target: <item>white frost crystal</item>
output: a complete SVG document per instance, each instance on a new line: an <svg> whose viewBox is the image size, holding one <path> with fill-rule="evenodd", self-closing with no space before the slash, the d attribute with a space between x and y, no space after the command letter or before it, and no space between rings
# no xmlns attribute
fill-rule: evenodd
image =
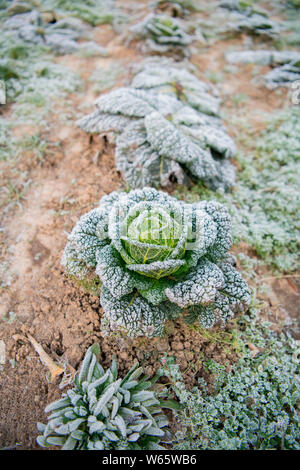
<svg viewBox="0 0 300 470"><path fill-rule="evenodd" d="M129 336L154 336L162 334L165 319L174 318L185 311L190 319L198 319L203 326L210 327L220 320L224 322L236 312L246 309L250 301L250 292L246 283L230 262L228 251L232 246L231 219L225 207L219 203L203 201L191 204L187 204L153 188L146 187L142 190L133 190L128 193L114 192L102 198L99 207L82 216L70 234L62 259L67 272L81 280L91 269L102 285L100 301L104 310L102 329L107 333L117 330L125 331Z"/></svg>
<svg viewBox="0 0 300 470"><path fill-rule="evenodd" d="M219 115L219 101L213 88L197 79L194 75L170 62L167 67L157 61L156 64L145 64L145 68L137 74L130 87L123 87L101 96L96 101L97 110L79 120L78 125L87 132L105 134L116 136L116 166L131 188L141 188L147 185L167 187L174 183L185 184L189 177L199 179L211 189L229 190L235 182L235 168L228 160L236 154L235 144L222 125Z"/></svg>

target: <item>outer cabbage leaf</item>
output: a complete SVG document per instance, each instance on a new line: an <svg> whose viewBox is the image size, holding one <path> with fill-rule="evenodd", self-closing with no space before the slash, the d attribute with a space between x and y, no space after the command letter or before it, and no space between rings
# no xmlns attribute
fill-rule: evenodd
<svg viewBox="0 0 300 470"><path fill-rule="evenodd" d="M125 267L118 253L111 245L107 245L97 253L97 260L96 273L105 287L108 288L112 295L117 299L132 292L135 286L134 279Z"/></svg>
<svg viewBox="0 0 300 470"><path fill-rule="evenodd" d="M245 311L248 307L250 303L251 299L251 292L248 285L237 270L231 264L226 262L221 262L219 266L223 273L225 281L225 287L221 290L228 298L231 310L235 313Z"/></svg>
<svg viewBox="0 0 300 470"><path fill-rule="evenodd" d="M159 112L155 112L145 117L145 124L147 135L147 139L153 149L157 151L161 155L174 160L181 164L194 165L194 171L197 171L197 176L204 179L216 175L216 170L213 159L209 151L197 145L165 118Z"/></svg>
<svg viewBox="0 0 300 470"><path fill-rule="evenodd" d="M68 238L72 243L74 247L76 247L78 258L84 260L87 265L94 267L96 266L96 252L109 243L108 236L108 219L106 211L101 208L96 208L81 217L80 221L78 223L74 228Z"/></svg>
<svg viewBox="0 0 300 470"><path fill-rule="evenodd" d="M217 261L224 257L228 251L231 247L233 241L231 231L231 218L226 208L221 204L217 202L213 201L202 201L195 206L203 210L209 214L215 223L217 227L217 234L215 238L214 243L208 248L207 253L213 261Z"/></svg>
<svg viewBox="0 0 300 470"><path fill-rule="evenodd" d="M102 321L102 329L108 334L117 330L125 330L129 336L147 336L149 337L162 335L163 330L163 326L166 319L166 313L165 309L151 304L136 292L125 296L120 299L115 299L108 290L104 287L101 291L100 301L104 310L104 318Z"/></svg>
<svg viewBox="0 0 300 470"><path fill-rule="evenodd" d="M222 190L229 191L235 184L236 178L236 174L234 165L232 165L228 159L221 159L223 158L217 159L215 157L214 161L217 171L217 175L207 179L207 186L213 190Z"/></svg>
<svg viewBox="0 0 300 470"><path fill-rule="evenodd" d="M89 270L85 262L85 261L79 259L78 254L76 249L71 242L68 242L65 248L62 256L61 263L66 269L69 275L74 276L79 279L84 279L88 274Z"/></svg>
<svg viewBox="0 0 300 470"><path fill-rule="evenodd" d="M204 124L196 128L192 128L186 129L186 132L199 142L203 142L203 145L210 147L211 149L227 158L230 158L236 154L236 147L234 142L231 138L221 127L217 127L212 125L206 125Z"/></svg>
<svg viewBox="0 0 300 470"><path fill-rule="evenodd" d="M116 138L116 152L115 157L117 169L122 173L123 177L130 187L135 188L141 188L147 186L160 187L167 187L174 183L183 184L188 184L188 179L182 167L175 160L160 156L151 146L147 140L144 124L141 122L135 122L126 127L123 133Z"/></svg>
<svg viewBox="0 0 300 470"><path fill-rule="evenodd" d="M166 289L166 294L169 300L181 307L188 307L192 305L205 304L213 302L217 293L217 291L223 288L225 283L222 271L219 267L208 260L204 258L202 258L194 269L190 271L172 287Z"/></svg>
<svg viewBox="0 0 300 470"><path fill-rule="evenodd" d="M214 302L208 305L192 305L187 310L188 314L187 319L190 323L196 320L205 328L210 328L220 321L225 323L238 312L244 311L249 307L251 299L251 293L247 283L243 280L241 275L237 271L230 263L223 262L218 265L222 271L224 278L224 285L216 295Z"/></svg>
<svg viewBox="0 0 300 470"><path fill-rule="evenodd" d="M89 133L107 133L112 132L117 133L122 132L125 127L131 122L131 118L126 116L118 115L105 114L98 110L82 118L77 121L78 126L86 132Z"/></svg>
<svg viewBox="0 0 300 470"><path fill-rule="evenodd" d="M186 319L188 323L192 323L197 320L203 328L212 328L217 322L221 321L224 323L228 321L233 315L229 302L228 298L221 293L218 292L215 298L213 303L206 305L196 305L190 306L187 310L187 315Z"/></svg>
<svg viewBox="0 0 300 470"><path fill-rule="evenodd" d="M180 68L174 64L170 63L166 68L165 64L151 64L146 64L143 70L135 76L132 82L132 86L138 89L154 90L157 93L167 93L175 96L180 100L188 104L197 110L210 115L219 115L219 99L210 92L217 92L209 85L201 81L194 75L185 69Z"/></svg>
<svg viewBox="0 0 300 470"><path fill-rule="evenodd" d="M152 304L155 305L161 304L163 302L168 301L168 298L165 291L167 287L174 285L174 280L166 278L162 278L158 280L154 282L153 282L151 287L147 287L147 289L138 289L140 294ZM173 303L171 305L175 307Z"/></svg>
<svg viewBox="0 0 300 470"><path fill-rule="evenodd" d="M142 90L137 90L130 88L124 88L126 87L114 90L107 94L101 95L95 102L96 105L102 113L109 114L118 114L130 117L141 118L152 112L154 109L152 102L154 98L150 95Z"/></svg>

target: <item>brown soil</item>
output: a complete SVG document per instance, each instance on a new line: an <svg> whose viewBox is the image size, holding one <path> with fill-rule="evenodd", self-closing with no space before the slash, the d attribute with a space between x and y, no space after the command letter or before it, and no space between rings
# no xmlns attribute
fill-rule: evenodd
<svg viewBox="0 0 300 470"><path fill-rule="evenodd" d="M22 208L14 207L3 214L1 237L2 251L1 260L7 267L2 275L5 287L2 291L0 337L6 348L6 360L0 375L0 447L16 447L22 449L36 449L37 421L45 422L44 406L60 396L61 376L49 384L46 375L47 369L42 363L26 336L29 332L53 359L72 370L78 367L88 347L97 341L101 348L101 361L104 366L109 366L114 355L118 361L120 373L125 373L137 359L151 376L155 373L165 353L176 357L188 387L196 385L198 377L204 377L213 388L213 377L206 372L203 362L210 358L229 366L237 359L237 352L219 339L211 342L215 329L207 336L179 321L167 323L167 335L160 339L147 340L143 338L133 340L102 336L100 329L102 311L97 297L85 292L64 276L60 263L60 259L67 235L81 215L94 207L103 195L122 187L122 182L115 168L113 148L98 137L91 139L73 123L61 125L56 115L49 115L50 130L44 135L54 146L41 162L32 159L32 154L26 153L16 162L13 168L8 164L2 164L1 179L5 182L12 178L16 185L21 184L15 174L21 175L23 171L32 182L21 202ZM142 58L133 46L127 48L119 43L110 26L95 27L95 39L108 48L111 54L107 59L63 57L57 59L81 73L85 88L83 93L75 94L70 97L75 111L79 111L82 104L91 105L96 97L88 80L90 72L116 58L124 65L124 72L117 85L124 83L128 80L128 64ZM266 90L250 84L251 68L243 67L239 73L232 76L219 86L226 112L234 114L230 95L244 92L251 98L245 104L253 125L262 126L258 113L252 115L252 110L270 111L281 106L285 97L266 93ZM218 71L223 70L224 63L223 52L232 43L228 41L203 51L191 59L199 71L199 77L205 79L203 70ZM286 284L271 280L278 303L293 311L298 300L298 293L292 284L293 295L286 299ZM15 128L15 136L27 135L36 129L24 128ZM15 320L10 322L10 311L15 315ZM4 112L9 114L11 109L8 105ZM229 127L230 132L234 135L234 129ZM274 306L267 297L268 305Z"/></svg>

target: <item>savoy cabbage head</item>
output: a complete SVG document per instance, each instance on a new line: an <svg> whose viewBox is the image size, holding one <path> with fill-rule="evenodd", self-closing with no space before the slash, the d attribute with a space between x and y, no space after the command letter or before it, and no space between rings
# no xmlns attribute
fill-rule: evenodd
<svg viewBox="0 0 300 470"><path fill-rule="evenodd" d="M198 179L212 189L229 190L235 182L235 169L229 160L236 152L235 144L224 128L219 115L219 100L211 91L211 87L197 79L193 74L177 66L153 64L149 63L134 79L131 87L119 88L99 97L96 101L97 110L79 120L78 124L85 132L112 135L116 144L116 165L130 188L143 188L144 186L167 187L174 183L186 184L189 178Z"/></svg>
<svg viewBox="0 0 300 470"><path fill-rule="evenodd" d="M190 320L198 320L205 327L211 327L220 320L224 322L236 312L246 309L250 301L250 292L248 286L233 266L228 252L232 243L230 217L225 207L218 203L202 201L194 204L187 204L151 187L124 193L113 192L101 199L99 206L81 217L69 236L68 242L61 261L68 273L82 280L91 275L98 276L102 285L100 299L104 312L102 323L102 330L107 333L117 330L123 330L130 336L154 336L162 334L165 319L177 317L181 313L185 313Z"/></svg>

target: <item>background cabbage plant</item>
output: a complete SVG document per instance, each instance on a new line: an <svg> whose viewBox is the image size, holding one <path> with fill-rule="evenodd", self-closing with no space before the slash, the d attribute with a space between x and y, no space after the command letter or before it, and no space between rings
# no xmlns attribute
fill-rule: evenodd
<svg viewBox="0 0 300 470"><path fill-rule="evenodd" d="M200 80L194 75L186 70L182 64L164 60L156 61L152 60L143 66L135 77L130 87L121 87L99 97L95 103L97 110L81 118L77 123L85 132L105 135L116 144L115 160L117 168L131 189L149 186L168 188L175 183L186 184L191 180L200 180L211 189L224 191L230 190L235 183L235 168L229 160L235 156L237 150L234 142L223 125L219 113L219 102L216 89Z"/></svg>
<svg viewBox="0 0 300 470"><path fill-rule="evenodd" d="M129 29L134 38L145 39L146 50L154 51L160 53L164 53L172 51L179 51L183 54L187 54L187 46L189 46L195 38L186 31L186 27L180 19L171 17L171 16L164 14L158 14L150 13L140 22L134 25Z"/></svg>
<svg viewBox="0 0 300 470"><path fill-rule="evenodd" d="M220 320L224 322L236 312L246 309L250 301L250 292L246 283L234 267L228 252L232 244L230 217L225 207L218 203L202 201L194 204L187 204L151 187L123 193L114 192L102 198L98 207L82 217L71 232L62 259L62 263L70 274L82 280L97 276L102 286L100 300L105 313L102 322L102 329L108 333L117 330L125 330L129 336L154 336L162 334L164 322L168 318L174 318L184 312L191 321L198 319L204 327L210 327Z"/></svg>

